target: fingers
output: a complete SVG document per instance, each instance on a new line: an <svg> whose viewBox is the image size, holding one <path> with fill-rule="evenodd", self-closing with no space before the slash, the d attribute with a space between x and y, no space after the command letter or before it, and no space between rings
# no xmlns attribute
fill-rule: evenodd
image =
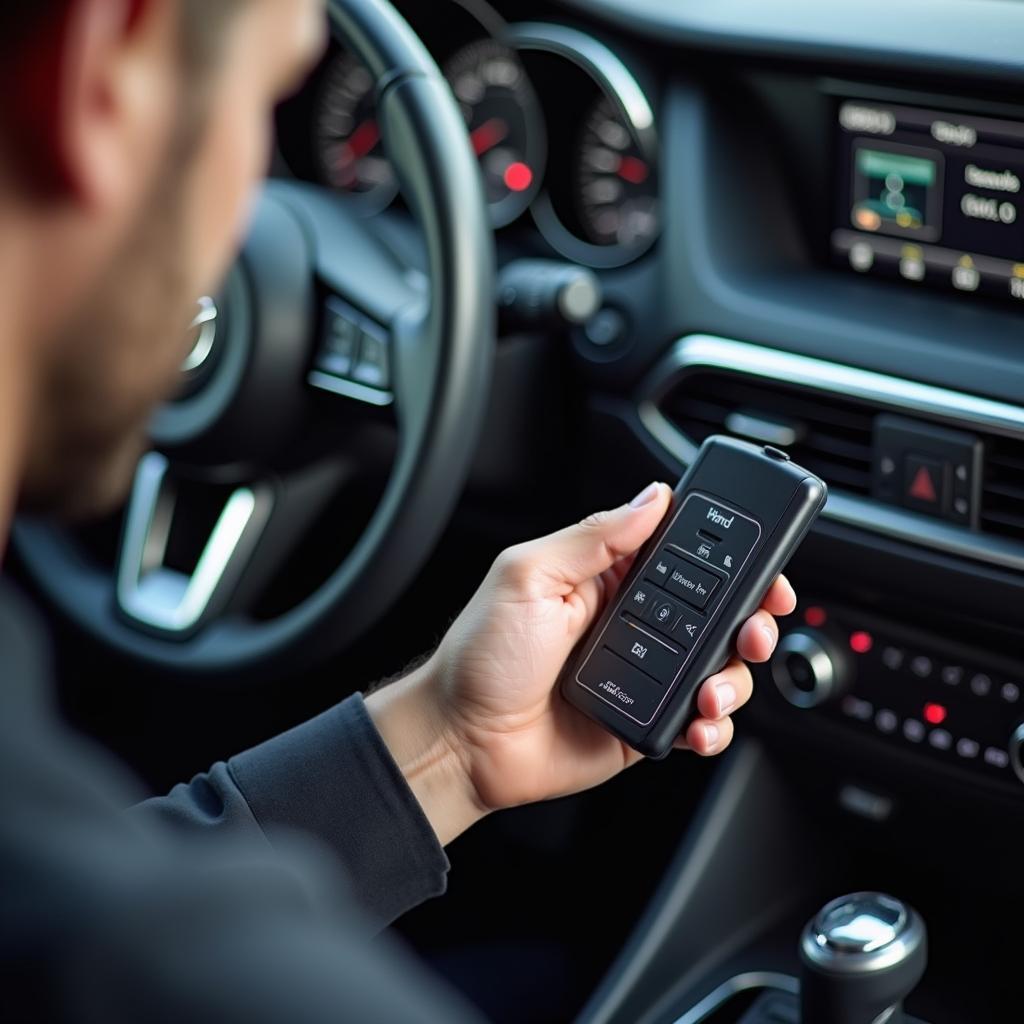
<svg viewBox="0 0 1024 1024"><path fill-rule="evenodd" d="M723 752L732 740L734 733L733 721L728 717L715 721L699 718L690 723L684 736L676 741L675 747L691 750L701 756L711 756Z"/></svg>
<svg viewBox="0 0 1024 1024"><path fill-rule="evenodd" d="M505 556L517 568L539 570L549 579L573 586L604 573L625 557L635 552L653 533L669 508L672 491L665 483L655 483L650 485L630 503L609 511L594 514L578 524L509 550Z"/></svg>
<svg viewBox="0 0 1024 1024"><path fill-rule="evenodd" d="M762 608L774 616L783 616L791 614L796 609L797 599L793 587L784 575L780 575L769 589L762 603Z"/></svg>
<svg viewBox="0 0 1024 1024"><path fill-rule="evenodd" d="M737 636L736 646L738 655L745 661L756 663L765 662L770 658L778 641L778 627L772 615L762 609L753 614L742 626Z"/></svg>
<svg viewBox="0 0 1024 1024"><path fill-rule="evenodd" d="M722 671L708 678L702 685L698 693L696 705L699 715L708 720L717 720L727 717L749 701L753 692L753 679L749 668L741 661L733 658Z"/></svg>

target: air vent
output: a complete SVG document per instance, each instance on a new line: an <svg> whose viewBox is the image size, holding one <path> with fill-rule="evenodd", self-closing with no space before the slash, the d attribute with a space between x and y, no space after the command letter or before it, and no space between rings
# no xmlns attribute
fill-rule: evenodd
<svg viewBox="0 0 1024 1024"><path fill-rule="evenodd" d="M772 381L753 380L718 370L694 372L684 377L661 403L662 412L682 433L698 444L713 433L724 433L782 445L793 455L794 459L833 486L849 493L868 495L871 489L872 427L875 410L870 405ZM1020 490L1020 515L1024 518L1024 490Z"/></svg>
<svg viewBox="0 0 1024 1024"><path fill-rule="evenodd" d="M986 443L986 455L981 510L981 528L987 532L1024 540L1024 442L1008 438L991 436Z"/></svg>

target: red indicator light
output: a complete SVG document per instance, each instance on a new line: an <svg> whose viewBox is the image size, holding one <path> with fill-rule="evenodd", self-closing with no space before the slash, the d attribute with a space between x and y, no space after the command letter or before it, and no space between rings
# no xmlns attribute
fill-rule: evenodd
<svg viewBox="0 0 1024 1024"><path fill-rule="evenodd" d="M819 606L808 606L804 612L804 619L806 624L812 627L819 627L824 625L827 620L827 614L825 609Z"/></svg>
<svg viewBox="0 0 1024 1024"><path fill-rule="evenodd" d="M928 702L924 705L923 716L928 723L935 726L941 725L947 719L947 709L941 704Z"/></svg>
<svg viewBox="0 0 1024 1024"><path fill-rule="evenodd" d="M510 164L504 171L503 179L507 187L514 192L523 192L529 188L533 180L533 173L525 163L517 161Z"/></svg>
<svg viewBox="0 0 1024 1024"><path fill-rule="evenodd" d="M851 649L858 654L864 654L870 651L873 645L873 640L870 634L864 631L856 631L850 635L849 642Z"/></svg>

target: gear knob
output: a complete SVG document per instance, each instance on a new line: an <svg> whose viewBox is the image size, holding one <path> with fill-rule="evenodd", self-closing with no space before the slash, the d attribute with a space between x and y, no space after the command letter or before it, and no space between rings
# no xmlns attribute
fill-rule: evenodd
<svg viewBox="0 0 1024 1024"><path fill-rule="evenodd" d="M801 1003L803 1024L897 1024L902 1018L902 1002L922 977L927 959L926 928L920 916L903 902L881 893L859 892L829 902L805 925L799 945L802 968Z"/></svg>

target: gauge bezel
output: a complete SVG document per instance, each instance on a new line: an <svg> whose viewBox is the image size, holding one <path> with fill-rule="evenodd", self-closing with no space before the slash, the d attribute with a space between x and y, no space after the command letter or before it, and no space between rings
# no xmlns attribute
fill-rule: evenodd
<svg viewBox="0 0 1024 1024"><path fill-rule="evenodd" d="M533 183L523 192L510 192L501 200L488 204L492 226L497 230L507 226L526 214L542 189L548 156L546 120L542 103L515 47L511 46L500 36L486 35L462 45L447 57L441 67L446 80L454 88L449 77L452 65L472 49L489 46L508 52L518 64L522 76L526 102L520 97L515 100L524 118L528 153L524 154L534 175Z"/></svg>
<svg viewBox="0 0 1024 1024"><path fill-rule="evenodd" d="M509 26L504 37L511 47L522 52L535 51L564 59L591 79L599 94L610 100L622 117L638 148L653 167L658 168L658 134L653 108L639 82L621 59L602 42L580 30L556 23L524 22ZM566 258L595 269L611 269L632 263L648 252L661 235L662 226L639 246L598 245L583 238L565 224L555 208L547 176L530 208L536 226L549 245ZM566 167L564 173L573 174L573 167Z"/></svg>
<svg viewBox="0 0 1024 1024"><path fill-rule="evenodd" d="M328 180L324 165L324 135L321 121L326 115L325 107L342 61L359 59L339 35L332 36L332 49L312 97L311 110L314 119L311 125L311 142L315 170L323 185L350 201L366 216L372 216L388 208L400 193L401 185L394 170L385 142L383 146L383 154L391 168L389 181L364 192L357 192L341 187ZM374 106L376 109L376 96L374 96Z"/></svg>

